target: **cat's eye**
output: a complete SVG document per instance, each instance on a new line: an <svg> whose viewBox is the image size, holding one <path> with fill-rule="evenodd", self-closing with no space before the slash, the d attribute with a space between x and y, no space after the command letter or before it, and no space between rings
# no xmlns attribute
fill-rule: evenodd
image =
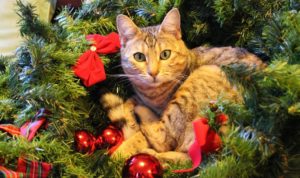
<svg viewBox="0 0 300 178"><path fill-rule="evenodd" d="M146 60L146 58L144 54L140 52L138 52L133 55L136 61L137 61L141 62Z"/></svg>
<svg viewBox="0 0 300 178"><path fill-rule="evenodd" d="M161 52L160 55L160 59L162 60L166 60L170 57L171 53L171 50L165 50Z"/></svg>

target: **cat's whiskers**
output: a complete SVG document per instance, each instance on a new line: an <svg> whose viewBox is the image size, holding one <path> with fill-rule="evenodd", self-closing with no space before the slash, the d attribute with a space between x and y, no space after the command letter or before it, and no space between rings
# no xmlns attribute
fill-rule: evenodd
<svg viewBox="0 0 300 178"><path fill-rule="evenodd" d="M128 79L136 80L134 81L145 83L145 84L149 82L147 78L149 76L145 74L107 74L108 76L115 77L123 78L129 82L131 81Z"/></svg>
<svg viewBox="0 0 300 178"><path fill-rule="evenodd" d="M122 64L118 64L120 65L116 65L111 68L114 69L122 67Z"/></svg>
<svg viewBox="0 0 300 178"><path fill-rule="evenodd" d="M135 76L136 75L128 74L107 74L108 76L115 77L127 77L127 78Z"/></svg>
<svg viewBox="0 0 300 178"><path fill-rule="evenodd" d="M130 81L127 77L123 76L121 76L118 74L107 74L108 77L112 77L119 78L118 81L118 83L122 84L126 86L129 86L130 85Z"/></svg>

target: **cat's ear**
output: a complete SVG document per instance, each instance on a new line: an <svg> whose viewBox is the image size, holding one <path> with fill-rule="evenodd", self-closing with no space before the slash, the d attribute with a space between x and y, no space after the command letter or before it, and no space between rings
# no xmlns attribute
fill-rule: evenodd
<svg viewBox="0 0 300 178"><path fill-rule="evenodd" d="M181 35L180 20L180 14L178 9L176 8L174 8L168 12L160 26L159 32L162 32L172 34L177 38L175 39L181 39Z"/></svg>
<svg viewBox="0 0 300 178"><path fill-rule="evenodd" d="M124 15L118 15L116 20L118 32L121 40L121 44L123 45L129 40L133 38L140 33L141 33L140 29L138 28L130 18Z"/></svg>

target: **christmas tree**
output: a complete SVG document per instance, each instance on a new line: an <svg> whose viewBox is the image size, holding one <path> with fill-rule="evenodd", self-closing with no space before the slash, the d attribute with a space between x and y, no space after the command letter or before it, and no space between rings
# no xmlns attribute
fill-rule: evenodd
<svg viewBox="0 0 300 178"><path fill-rule="evenodd" d="M95 0L84 4L78 9L64 8L60 10L52 23L41 22L35 12L34 6L17 1L18 13L21 17L20 32L26 40L18 49L16 56L0 58L0 124L11 124L20 127L29 120L43 107L52 113L47 115L48 127L38 132L31 142L24 138L1 132L0 152L1 164L14 171L18 157L51 163L53 167L49 177L120 177L124 161L111 159L104 149L97 150L92 154L78 153L74 147L74 132L84 129L98 135L109 123L106 111L102 108L99 98L106 91L112 92L124 98L129 98L133 94L129 82L115 75L122 73L119 54L100 55L105 67L107 79L90 87L85 87L80 79L74 76L73 67L78 59L89 47L90 43L85 39L86 35L93 34L105 35L116 31L115 19L118 14L125 14L140 26L146 26L159 24L167 12L174 7L178 8L182 17L182 28L183 38L189 48L202 45L211 46L241 46L261 57L269 65L262 71L248 71L238 66L227 66L223 68L232 83L244 85L244 106L220 101L216 104L229 116L230 128L229 135L223 138L223 147L221 151L207 156L196 171L186 174L171 173L171 170L186 167L186 165L170 164L164 173L164 177L240 177L298 177L300 173L299 141L300 91L300 38L300 2L292 0L276 0L272 1L262 0L216 0L194 1L168 0L112 1ZM210 118L213 112L205 111Z"/></svg>

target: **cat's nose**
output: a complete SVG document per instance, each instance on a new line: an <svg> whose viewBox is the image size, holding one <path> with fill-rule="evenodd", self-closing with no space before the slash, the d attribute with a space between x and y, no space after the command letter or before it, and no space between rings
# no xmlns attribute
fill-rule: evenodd
<svg viewBox="0 0 300 178"><path fill-rule="evenodd" d="M152 71L148 71L148 74L154 78L155 79L159 72L158 70L150 70Z"/></svg>
<svg viewBox="0 0 300 178"><path fill-rule="evenodd" d="M154 80L157 75L158 75L159 71L159 63L157 61L153 60L149 60L148 67L147 65L147 70L148 74L154 78Z"/></svg>

